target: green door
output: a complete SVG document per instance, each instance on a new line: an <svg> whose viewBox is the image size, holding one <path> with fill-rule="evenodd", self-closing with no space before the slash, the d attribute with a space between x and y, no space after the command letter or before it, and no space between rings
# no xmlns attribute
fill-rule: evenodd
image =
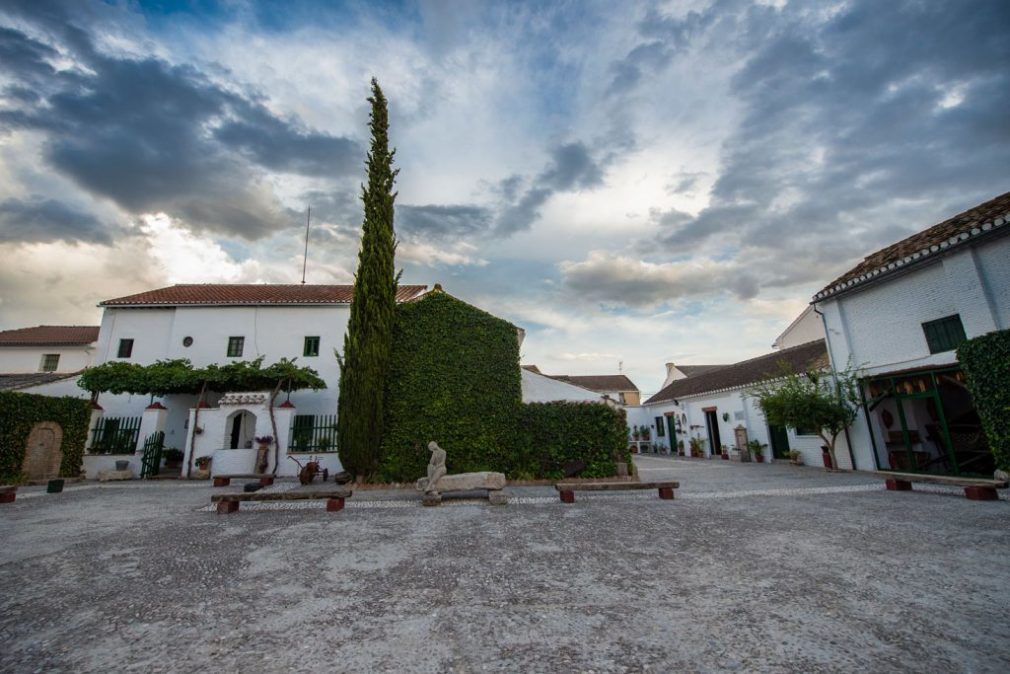
<svg viewBox="0 0 1010 674"><path fill-rule="evenodd" d="M785 427L770 425L768 426L771 443L772 454L775 459L786 459L790 450L787 431Z"/></svg>

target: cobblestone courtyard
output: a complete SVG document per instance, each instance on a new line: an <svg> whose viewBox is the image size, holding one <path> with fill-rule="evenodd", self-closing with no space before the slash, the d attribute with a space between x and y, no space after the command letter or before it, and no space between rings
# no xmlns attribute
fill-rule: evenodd
<svg viewBox="0 0 1010 674"><path fill-rule="evenodd" d="M638 461L644 479L674 478L683 483L675 501L660 501L653 492L579 496L575 505L560 504L552 487L510 488L510 504L501 508L470 500L422 509L411 492L360 491L335 515L318 507L291 509L248 508L224 517L206 510L212 490L207 484L165 483L77 484L56 496L40 488L20 489L17 502L0 508L0 671L212 671L231 672L500 671L932 671L1005 672L1010 656L1010 502L969 502L955 490L939 488L908 493L886 492L880 479L862 474L826 474L818 469L642 457Z"/></svg>

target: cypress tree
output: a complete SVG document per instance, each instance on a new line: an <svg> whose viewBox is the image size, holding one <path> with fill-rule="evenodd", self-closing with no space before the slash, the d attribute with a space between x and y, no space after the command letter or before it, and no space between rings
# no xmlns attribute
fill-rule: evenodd
<svg viewBox="0 0 1010 674"><path fill-rule="evenodd" d="M371 82L372 94L368 99L372 106L370 118L371 144L366 162L368 186L361 186L364 216L353 298L343 352L338 402L338 451L343 468L356 476L370 477L379 466L383 423L383 395L390 364L397 278L394 269L395 244L393 223L395 194L392 190L398 170L392 168L395 150L389 150L387 102L374 77Z"/></svg>

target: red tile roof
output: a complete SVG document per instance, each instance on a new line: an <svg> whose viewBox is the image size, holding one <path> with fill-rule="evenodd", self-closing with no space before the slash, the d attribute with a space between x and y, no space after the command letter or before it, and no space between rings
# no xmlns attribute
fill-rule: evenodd
<svg viewBox="0 0 1010 674"><path fill-rule="evenodd" d="M71 373L36 373L0 374L0 391L13 391L63 380L78 377L84 370Z"/></svg>
<svg viewBox="0 0 1010 674"><path fill-rule="evenodd" d="M869 255L855 267L833 281L814 296L814 302L828 297L945 252L958 245L976 240L979 236L1005 235L1010 229L1010 192L1007 192L894 244Z"/></svg>
<svg viewBox="0 0 1010 674"><path fill-rule="evenodd" d="M723 365L675 365L675 367L687 377L697 376L706 372L725 367L727 365Z"/></svg>
<svg viewBox="0 0 1010 674"><path fill-rule="evenodd" d="M222 306L253 305L350 304L353 296L353 285L249 284L181 284L103 301L98 306L168 306L215 305ZM428 288L423 285L400 285L397 292L397 301L402 302L415 298Z"/></svg>
<svg viewBox="0 0 1010 674"><path fill-rule="evenodd" d="M573 384L600 393L616 391L623 392L638 391L638 387L625 375L594 375L580 376L558 375L544 375L556 380Z"/></svg>
<svg viewBox="0 0 1010 674"><path fill-rule="evenodd" d="M827 367L828 361L825 340L818 340L771 353L672 382L656 394L647 400L645 404L668 401L688 396L740 387L755 383L781 373L783 364L794 372L804 371L812 367Z"/></svg>
<svg viewBox="0 0 1010 674"><path fill-rule="evenodd" d="M0 331L0 346L55 346L86 345L97 341L99 330L98 326L44 326L40 326Z"/></svg>

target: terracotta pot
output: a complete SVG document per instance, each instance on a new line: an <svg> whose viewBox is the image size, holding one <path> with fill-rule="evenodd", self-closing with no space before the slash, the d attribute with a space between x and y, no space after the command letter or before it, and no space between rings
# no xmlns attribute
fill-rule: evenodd
<svg viewBox="0 0 1010 674"><path fill-rule="evenodd" d="M756 455L754 460L758 463L764 463L764 456L762 455Z"/></svg>
<svg viewBox="0 0 1010 674"><path fill-rule="evenodd" d="M822 461L825 468L830 469L834 468L832 463L830 452L822 449Z"/></svg>

